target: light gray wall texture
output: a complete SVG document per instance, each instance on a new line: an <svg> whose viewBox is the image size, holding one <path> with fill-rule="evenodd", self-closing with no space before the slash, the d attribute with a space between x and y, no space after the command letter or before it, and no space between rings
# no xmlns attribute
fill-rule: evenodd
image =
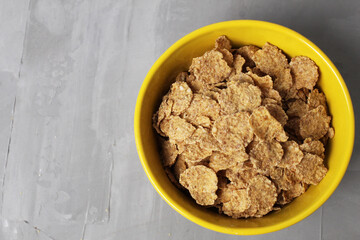
<svg viewBox="0 0 360 240"><path fill-rule="evenodd" d="M82 240L143 239L315 239L360 239L360 157L359 128L357 128L355 146L351 162L343 180L334 194L319 210L298 224L277 232L259 236L239 237L221 234L200 227L184 218L168 206L153 189L140 164L135 146L133 132L133 115L137 94L147 72L156 59L179 38L196 29L215 22L237 19L252 19L270 21L294 29L314 42L326 53L339 69L351 93L356 116L360 115L360 70L360 2L356 0L346 1L316 0L248 0L240 1L118 0L0 0L0 209L0 239Z"/></svg>

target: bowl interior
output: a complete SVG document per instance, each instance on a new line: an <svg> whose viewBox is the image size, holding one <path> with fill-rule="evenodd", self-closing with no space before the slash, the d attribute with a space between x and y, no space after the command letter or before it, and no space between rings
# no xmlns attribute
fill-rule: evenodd
<svg viewBox="0 0 360 240"><path fill-rule="evenodd" d="M308 40L299 34L282 26L266 22L246 20L239 20L214 24L200 29L186 36L177 42L164 53L153 66L149 72L140 91L135 112L135 137L140 159L147 174L153 185L159 193L174 209L187 218L196 223L216 231L232 234L259 234L278 230L294 224L312 213L326 201L338 185L344 175L351 155L354 138L354 119L351 101L346 87L336 68L321 50ZM162 167L156 141L156 134L152 127L152 115L159 106L162 96L167 92L177 73L187 70L191 63L192 58L202 55L206 51L213 48L215 39L221 35L226 35L231 41L234 47L250 44L262 47L267 41L279 47L290 57L301 55L309 56L320 68L320 78L319 85L326 95L330 112L333 117L332 124L335 130L335 136L327 146L326 163L329 171L319 185L310 187L307 192L280 210L269 214L262 218L248 219L233 219L198 206L187 196L176 188L169 180Z"/></svg>

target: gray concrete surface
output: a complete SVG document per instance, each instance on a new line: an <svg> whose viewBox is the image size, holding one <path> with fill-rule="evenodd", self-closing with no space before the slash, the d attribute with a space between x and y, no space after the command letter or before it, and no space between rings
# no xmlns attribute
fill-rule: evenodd
<svg viewBox="0 0 360 240"><path fill-rule="evenodd" d="M293 29L309 38L325 52L340 70L351 93L356 116L360 115L360 76L359 72L360 52L360 2L356 0L345 1L311 0L180 1L176 0L106 0L102 1L92 0L0 0L0 209L0 239L84 240L139 239L235 239L360 239L360 154L359 127L356 131L356 142L351 162L343 181L330 199L316 212L298 224L277 232L253 237L235 237L214 232L195 225L170 208L155 191L147 179L138 159L133 136L133 112L138 91L147 72L156 59L173 43L186 34L202 26L221 21L237 19L256 19L278 23Z"/></svg>

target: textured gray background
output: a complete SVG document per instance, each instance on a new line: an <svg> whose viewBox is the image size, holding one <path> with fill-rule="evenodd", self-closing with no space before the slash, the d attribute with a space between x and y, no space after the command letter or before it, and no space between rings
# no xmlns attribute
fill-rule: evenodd
<svg viewBox="0 0 360 240"><path fill-rule="evenodd" d="M284 230L260 236L240 237L225 235L202 228L187 220L169 207L155 191L147 179L138 159L133 136L133 112L138 91L147 72L156 59L173 43L186 34L202 26L221 21L237 19L257 19L278 23L291 28L306 36L316 44L330 57L342 74L351 93L356 117L360 114L359 74L360 50L360 1L298 0L225 1L133 0L79 0L0 0L0 209L0 239L64 239L68 240L91 239L322 239L360 239L360 145L358 128L352 160L343 180L333 196L316 212L301 222Z"/></svg>

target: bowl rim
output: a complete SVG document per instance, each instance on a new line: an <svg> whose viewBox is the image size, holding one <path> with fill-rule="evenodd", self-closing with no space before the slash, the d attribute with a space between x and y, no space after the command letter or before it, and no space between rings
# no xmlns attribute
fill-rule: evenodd
<svg viewBox="0 0 360 240"><path fill-rule="evenodd" d="M230 20L211 24L200 28L186 35L177 41L166 50L156 61L152 66L146 76L141 86L137 99L134 115L134 131L137 150L140 160L145 172L151 183L161 197L176 211L189 220L201 226L211 230L227 234L242 235L253 235L269 233L286 228L304 219L320 208L323 204L333 193L343 178L351 158L354 143L355 129L355 123L353 107L349 92L343 79L336 67L326 55L326 54L307 38L295 31L281 25L265 21L253 20ZM346 166L340 170L340 177L329 188L326 194L319 196L320 200L306 211L302 212L296 216L285 221L271 226L251 228L226 228L206 221L184 210L182 206L168 199L168 194L160 189L157 181L153 173L149 170L149 166L146 160L142 142L140 137L141 135L140 127L141 121L140 117L145 93L156 71L169 56L180 47L184 45L189 41L211 30L225 27L229 27L242 25L274 29L276 31L285 32L295 38L299 39L315 51L329 67L340 83L341 89L345 94L350 116L349 126L351 130L349 135L350 143L346 150L344 148L344 160L346 160Z"/></svg>

